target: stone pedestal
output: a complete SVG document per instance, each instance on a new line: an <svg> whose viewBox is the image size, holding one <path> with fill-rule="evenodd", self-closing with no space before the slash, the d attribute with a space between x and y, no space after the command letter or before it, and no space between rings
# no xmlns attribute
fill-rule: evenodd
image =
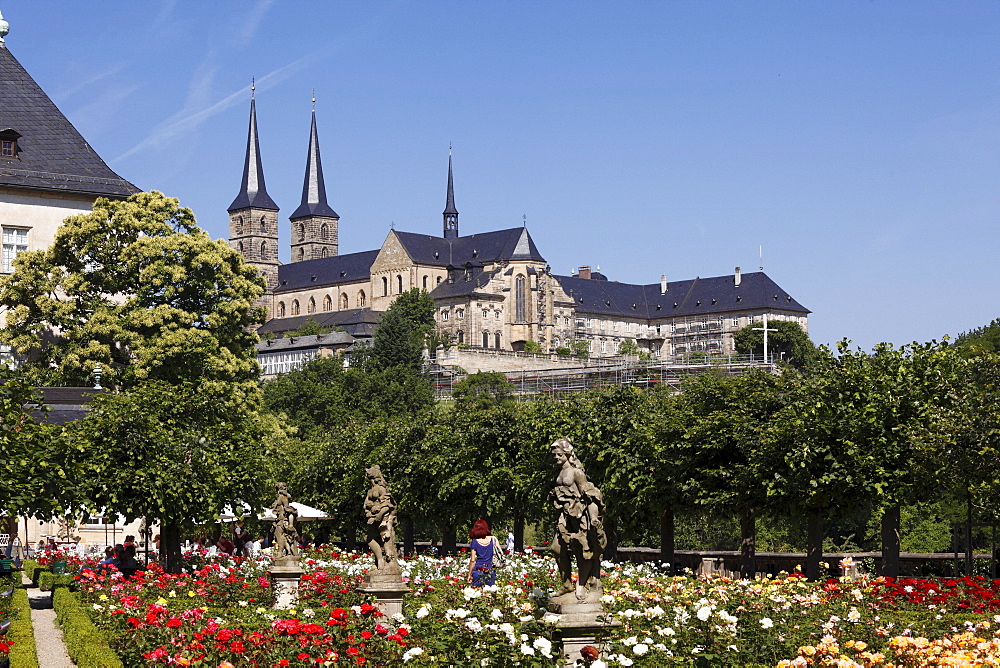
<svg viewBox="0 0 1000 668"><path fill-rule="evenodd" d="M402 613L402 603L403 595L410 592L409 587L399 581L398 576L396 582L369 582L367 586L361 587L357 590L362 593L369 594L374 594L376 598L376 605L383 614L389 617Z"/></svg>
<svg viewBox="0 0 1000 668"><path fill-rule="evenodd" d="M561 640L563 649L561 659L565 667L576 666L576 661L582 658L581 650L588 645L598 648L600 658L606 658L606 654L597 637L601 629L613 626L618 626L622 623L612 619L610 614L605 613L600 603L561 603L553 602L550 606L550 611L560 616L555 628L557 638Z"/></svg>
<svg viewBox="0 0 1000 668"><path fill-rule="evenodd" d="M269 569L275 592L276 598L275 609L289 609L297 607L299 583L303 572L297 563L293 564L280 563L276 562Z"/></svg>

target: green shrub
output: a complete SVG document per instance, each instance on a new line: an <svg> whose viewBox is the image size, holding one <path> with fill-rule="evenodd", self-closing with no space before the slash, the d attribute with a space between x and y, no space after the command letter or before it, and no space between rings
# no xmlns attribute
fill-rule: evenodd
<svg viewBox="0 0 1000 668"><path fill-rule="evenodd" d="M48 567L44 567L40 565L35 561L31 559L24 559L22 566L23 572L26 577L31 580L33 584L37 585L40 572L49 571Z"/></svg>
<svg viewBox="0 0 1000 668"><path fill-rule="evenodd" d="M37 582L38 586L41 591L52 591L57 588L62 587L68 587L74 584L76 577L72 574L65 574L59 575L46 571L39 571Z"/></svg>
<svg viewBox="0 0 1000 668"><path fill-rule="evenodd" d="M31 616L31 609L26 590L21 587L14 592L12 607L12 623L7 636L14 644L9 654L10 661L12 668L38 668L39 665Z"/></svg>
<svg viewBox="0 0 1000 668"><path fill-rule="evenodd" d="M123 668L123 664L108 644L106 635L94 625L86 611L82 606L79 595L64 587L59 587L53 593L53 604L57 617L57 622L62 629L65 644L70 657L80 668Z"/></svg>

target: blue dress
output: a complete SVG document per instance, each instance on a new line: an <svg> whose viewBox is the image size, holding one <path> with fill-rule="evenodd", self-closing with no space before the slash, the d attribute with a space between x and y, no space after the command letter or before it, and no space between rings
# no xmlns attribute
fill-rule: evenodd
<svg viewBox="0 0 1000 668"><path fill-rule="evenodd" d="M492 538L487 545L481 545L477 539L473 539L470 545L474 551L476 556L476 560L472 572L472 587L481 587L485 585L494 585L496 578L496 573L493 567L494 547L496 543Z"/></svg>

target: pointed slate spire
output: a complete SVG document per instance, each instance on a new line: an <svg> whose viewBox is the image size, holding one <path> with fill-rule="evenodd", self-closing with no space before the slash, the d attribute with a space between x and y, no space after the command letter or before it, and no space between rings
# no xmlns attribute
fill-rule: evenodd
<svg viewBox="0 0 1000 668"><path fill-rule="evenodd" d="M280 209L269 196L266 191L259 147L254 96L252 95L251 100L249 130L246 157L241 190L228 209L229 212L250 207L276 211Z"/></svg>
<svg viewBox="0 0 1000 668"><path fill-rule="evenodd" d="M309 216L322 216L339 218L338 214L328 205L321 161L315 110L313 108L309 145L301 203L291 215L290 220Z"/></svg>
<svg viewBox="0 0 1000 668"><path fill-rule="evenodd" d="M443 212L444 238L454 238L458 237L458 213L454 199L453 172L452 163L451 146L449 146L449 153L448 176L446 206Z"/></svg>

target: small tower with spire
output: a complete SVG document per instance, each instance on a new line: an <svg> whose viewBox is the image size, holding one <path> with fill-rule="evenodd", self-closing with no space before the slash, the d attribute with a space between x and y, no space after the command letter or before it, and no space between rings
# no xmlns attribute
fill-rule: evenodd
<svg viewBox="0 0 1000 668"><path fill-rule="evenodd" d="M266 192L258 139L255 105L255 86L252 85L248 138L241 190L228 209L230 220L230 245L242 254L246 262L256 266L266 281L268 294L272 293L277 284L278 256L278 231L277 216L279 208ZM260 304L266 306L268 302L266 296Z"/></svg>
<svg viewBox="0 0 1000 668"><path fill-rule="evenodd" d="M458 219L459 215L455 205L454 194L451 146L449 146L448 180L447 185L446 206L443 212L443 218L444 238L456 238L459 236Z"/></svg>
<svg viewBox="0 0 1000 668"><path fill-rule="evenodd" d="M310 136L301 203L290 217L291 227L291 262L335 256L338 254L338 235L339 215L328 205L321 161L315 110L315 96L312 98L313 103Z"/></svg>

